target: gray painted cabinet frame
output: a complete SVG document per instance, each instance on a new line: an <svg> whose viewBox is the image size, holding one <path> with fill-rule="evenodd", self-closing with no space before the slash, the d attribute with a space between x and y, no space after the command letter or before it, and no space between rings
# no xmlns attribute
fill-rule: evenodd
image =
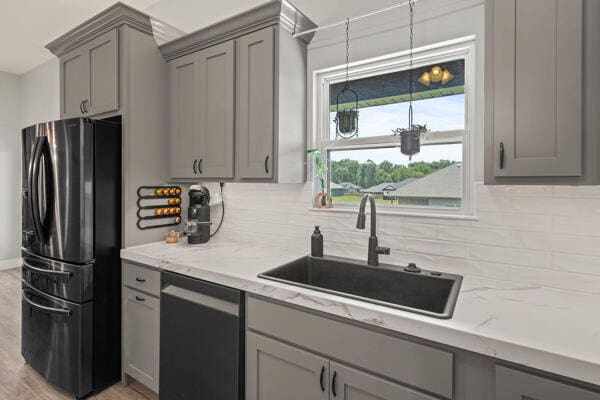
<svg viewBox="0 0 600 400"><path fill-rule="evenodd" d="M237 41L239 58L237 65L237 84L238 88L237 117L239 178L273 178L274 161L273 155L274 137L274 98L275 64L274 33L273 28L269 27L242 37Z"/></svg>
<svg viewBox="0 0 600 400"><path fill-rule="evenodd" d="M485 113L485 184L600 184L600 135L597 128L600 121L597 105L600 98L600 78L596 72L600 66L600 29L597 22L600 17L600 4L594 0L486 0Z"/></svg>
<svg viewBox="0 0 600 400"><path fill-rule="evenodd" d="M116 28L84 44L60 57L60 66L61 118L67 118L81 116L92 116L119 110L119 32Z"/></svg>
<svg viewBox="0 0 600 400"><path fill-rule="evenodd" d="M230 41L169 61L170 103L169 177L173 180L191 178L233 178L234 173L233 155L234 151L235 69L235 49L234 42Z"/></svg>

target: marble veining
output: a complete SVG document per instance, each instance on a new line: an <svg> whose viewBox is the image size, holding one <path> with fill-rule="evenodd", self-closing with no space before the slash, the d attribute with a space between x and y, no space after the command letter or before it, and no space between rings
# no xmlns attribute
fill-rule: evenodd
<svg viewBox="0 0 600 400"><path fill-rule="evenodd" d="M554 373L594 384L600 385L600 318L595 317L600 307L600 296L546 288L535 285L464 276L453 319L443 320L303 288L257 278L258 274L303 256L308 252L306 246L269 246L223 236L215 238L205 245L190 246L182 242L176 244L154 243L121 250L121 257L126 260L236 288L241 290L395 331Z"/></svg>

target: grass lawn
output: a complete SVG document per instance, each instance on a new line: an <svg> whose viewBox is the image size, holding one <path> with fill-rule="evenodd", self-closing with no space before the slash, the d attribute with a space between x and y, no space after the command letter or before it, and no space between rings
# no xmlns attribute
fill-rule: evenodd
<svg viewBox="0 0 600 400"><path fill-rule="evenodd" d="M343 196L332 196L332 198L333 204L348 203L352 203L359 204L363 196L359 195L345 195ZM378 204L384 204L391 205L391 201L389 200L384 200L380 198L375 198L375 202Z"/></svg>

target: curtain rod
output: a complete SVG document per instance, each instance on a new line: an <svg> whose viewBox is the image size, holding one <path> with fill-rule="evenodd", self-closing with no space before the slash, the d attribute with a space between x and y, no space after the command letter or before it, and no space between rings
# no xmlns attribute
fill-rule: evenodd
<svg viewBox="0 0 600 400"><path fill-rule="evenodd" d="M366 18L398 8L403 7L409 5L410 1L404 1L404 2L382 9L365 14L358 16L350 18L349 19L350 22ZM326 25L303 31L292 34L294 38L315 32L322 30L328 29L345 24L347 20L343 20L338 22ZM420 0L412 0L413 3L416 3Z"/></svg>

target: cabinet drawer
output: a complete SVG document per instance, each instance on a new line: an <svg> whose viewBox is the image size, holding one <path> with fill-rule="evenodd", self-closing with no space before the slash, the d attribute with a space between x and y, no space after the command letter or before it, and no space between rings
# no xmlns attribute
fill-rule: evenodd
<svg viewBox="0 0 600 400"><path fill-rule="evenodd" d="M399 338L323 317L321 316L276 304L256 298L248 297L247 304L247 320L248 328L286 341L327 356L409 385L451 399L453 395L453 353L426 346Z"/></svg>
<svg viewBox="0 0 600 400"><path fill-rule="evenodd" d="M160 296L160 272L152 269L124 262L123 265L123 284L129 287L152 295L158 297Z"/></svg>
<svg viewBox="0 0 600 400"><path fill-rule="evenodd" d="M495 371L495 400L520 400L524 399L547 400L564 400L568 399L579 400L600 400L600 393L590 391L553 380L503 366L496 364Z"/></svg>

